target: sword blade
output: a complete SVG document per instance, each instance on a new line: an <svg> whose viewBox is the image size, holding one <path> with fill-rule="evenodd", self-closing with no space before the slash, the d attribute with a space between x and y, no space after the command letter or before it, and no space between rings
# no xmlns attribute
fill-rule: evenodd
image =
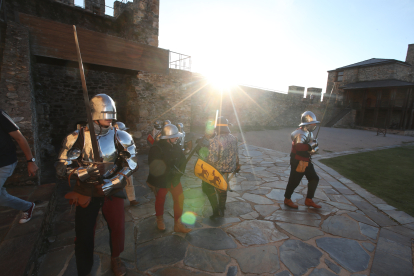
<svg viewBox="0 0 414 276"><path fill-rule="evenodd" d="M88 93L86 82L81 54L79 44L76 27L77 26L73 25L74 34L78 60L81 80L82 81L83 95L84 100L86 109L87 117L88 121L88 125L90 133L92 149L95 163L100 161L100 157L96 138L90 109Z"/></svg>

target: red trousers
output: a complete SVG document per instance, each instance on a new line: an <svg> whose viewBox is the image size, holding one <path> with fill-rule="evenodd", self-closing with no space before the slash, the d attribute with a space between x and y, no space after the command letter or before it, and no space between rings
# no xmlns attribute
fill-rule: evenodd
<svg viewBox="0 0 414 276"><path fill-rule="evenodd" d="M90 203L86 208L76 207L75 224L76 239L75 242L75 254L78 273L79 276L88 275L92 268L93 263L94 241L96 221L100 208L102 208L102 214L107 222L110 234L110 245L112 257L118 257L124 249L125 231L124 199L116 197L106 198L92 197Z"/></svg>
<svg viewBox="0 0 414 276"><path fill-rule="evenodd" d="M183 210L184 197L181 183L179 183L176 187L172 187L172 183L170 188L160 188L157 193L156 198L155 204L156 216L162 216L164 212L164 208L165 198L168 192L171 192L173 198L174 206L174 219L176 220L180 219L182 214Z"/></svg>

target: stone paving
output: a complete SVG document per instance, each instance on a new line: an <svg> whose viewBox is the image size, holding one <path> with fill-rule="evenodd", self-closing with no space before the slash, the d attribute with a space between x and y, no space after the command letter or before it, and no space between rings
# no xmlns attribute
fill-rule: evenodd
<svg viewBox="0 0 414 276"><path fill-rule="evenodd" d="M210 220L211 206L201 190L201 181L191 173L197 158L191 158L182 181L184 189L184 219L193 230L189 234L173 233L172 200L168 194L165 216L166 230L162 232L156 229L154 205L154 196L145 184L148 168L145 156L140 156L140 169L134 177L137 199L141 204L137 207L129 207L126 202L126 235L125 250L121 256L128 268L128 275L273 275L281 276L298 275L324 276L337 275L368 275L372 276L393 275L413 275L413 258L414 218L394 208L318 161L313 162L320 179L315 199L323 208L315 209L303 206L307 188L307 180L303 179L292 198L300 207L296 210L283 205L283 196L290 171L288 154L262 148L242 145L240 151L241 172L231 182L225 218ZM42 258L38 276L76 275L73 240L74 236L73 222L74 214L62 199L57 209L58 215L50 241L49 250ZM98 219L95 242L95 260L92 275L113 275L110 268L109 233L101 214Z"/></svg>

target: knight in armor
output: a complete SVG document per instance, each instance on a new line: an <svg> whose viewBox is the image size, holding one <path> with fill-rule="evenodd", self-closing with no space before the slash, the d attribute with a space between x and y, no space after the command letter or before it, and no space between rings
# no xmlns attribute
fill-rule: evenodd
<svg viewBox="0 0 414 276"><path fill-rule="evenodd" d="M285 196L284 204L292 208L298 208L298 205L291 200L291 196L303 177L306 176L308 183L307 195L305 201L305 205L316 208L321 208L321 206L316 204L312 200L319 182L319 178L315 171L314 167L311 161L311 156L318 151L318 141L313 137L313 132L316 128L316 125L320 123L316 118L315 114L310 111L305 111L301 117L301 123L297 129L291 133L292 147L290 157L291 170L290 175L284 196Z"/></svg>
<svg viewBox="0 0 414 276"><path fill-rule="evenodd" d="M182 123L178 123L177 126L178 129L181 134L181 136L178 140L177 144L179 144L183 151L184 149L185 141L185 137L186 133L185 133L183 124Z"/></svg>
<svg viewBox="0 0 414 276"><path fill-rule="evenodd" d="M160 134L161 136L162 125L160 120L156 120L154 123L152 132L151 133L152 136L157 143L159 140Z"/></svg>
<svg viewBox="0 0 414 276"><path fill-rule="evenodd" d="M228 120L222 116L217 119L216 130L215 128L216 135L209 140L209 153L206 161L219 171L227 182L230 173L237 172L240 168L238 154L238 142L236 137L232 135L229 126ZM224 217L224 213L227 199L227 190L225 191L216 188L203 181L202 186L202 190L207 196L211 204L213 211L211 218L220 217Z"/></svg>
<svg viewBox="0 0 414 276"><path fill-rule="evenodd" d="M67 193L66 198L70 198L73 203L77 205L75 213L75 230L76 234L75 247L76 266L79 276L89 275L93 266L94 236L96 221L100 208L108 226L110 233L111 264L114 275L126 275L126 268L119 256L124 249L125 231L124 202L125 195L123 191L127 179L138 169L135 145L131 135L112 126L112 120L116 120L116 108L113 99L105 94L99 94L90 99L90 105L95 134L97 139L100 158L100 162L94 162L90 132L88 128L84 127L68 135L64 140L58 158L56 166L57 175L62 178L77 180L72 193Z"/></svg>
<svg viewBox="0 0 414 276"><path fill-rule="evenodd" d="M154 123L154 127L153 132L157 132L155 133L153 133L153 135L155 142L159 142L160 138L162 134L161 135L162 130L166 125L171 124L171 122L170 120L166 120L161 124L159 120L158 120Z"/></svg>
<svg viewBox="0 0 414 276"><path fill-rule="evenodd" d="M181 223L181 217L183 212L184 196L182 186L180 182L182 174L181 172L185 171L186 163L186 159L181 147L176 143L181 135L175 125L168 124L163 127L159 142L157 142L150 148L148 157L149 171L147 182L156 195L155 206L157 224L158 230L165 230L165 225L163 217L165 199L168 192L171 192L174 203L174 231L177 232L187 233L192 230L187 228Z"/></svg>

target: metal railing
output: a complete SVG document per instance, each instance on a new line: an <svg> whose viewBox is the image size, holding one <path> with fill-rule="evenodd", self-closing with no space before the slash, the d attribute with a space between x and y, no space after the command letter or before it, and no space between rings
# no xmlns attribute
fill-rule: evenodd
<svg viewBox="0 0 414 276"><path fill-rule="evenodd" d="M174 69L182 70L191 71L191 56L186 55L170 51L169 52L169 68Z"/></svg>

